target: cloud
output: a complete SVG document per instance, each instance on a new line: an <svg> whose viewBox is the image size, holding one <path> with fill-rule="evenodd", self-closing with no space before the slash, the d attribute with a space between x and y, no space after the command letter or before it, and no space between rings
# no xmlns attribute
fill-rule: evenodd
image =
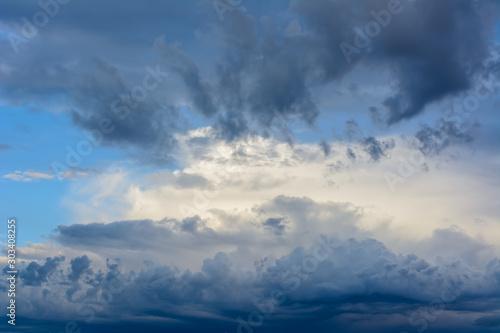
<svg viewBox="0 0 500 333"><path fill-rule="evenodd" d="M268 218L263 224L264 228L273 232L276 236L280 236L281 235L285 232L286 228L287 220L286 218Z"/></svg>
<svg viewBox="0 0 500 333"><path fill-rule="evenodd" d="M476 138L480 125L477 123L470 125L464 123L460 124L452 121L448 121L441 119L434 128L427 125L422 125L422 128L414 135L417 141L416 144L421 152L426 155L435 155L441 153L443 150L452 145L470 143Z"/></svg>
<svg viewBox="0 0 500 333"><path fill-rule="evenodd" d="M59 225L58 229L59 233L56 240L64 245L82 246L87 246L134 248L140 248L154 246L161 239L168 239L171 232L167 229L160 226L170 222L169 220L155 224L151 221L129 221L115 222L107 224L95 223L85 225L75 224L68 226ZM134 241L139 234L144 236L140 239Z"/></svg>
<svg viewBox="0 0 500 333"><path fill-rule="evenodd" d="M33 108L67 112L76 126L86 131L94 131L103 119L111 119L114 130L102 136L102 144L126 148L131 155L149 163L164 164L172 162L172 154L176 147L175 134L184 132L190 120L184 113L186 108L202 115L204 124L217 129L219 137L231 141L255 133L274 135L281 140L292 143L295 139L289 126L294 120L313 128L319 116L338 113L336 109L325 107L327 101L320 99L320 92L337 84L354 70L367 66L380 73L390 69L395 92L388 96L378 94L369 110L378 109L378 120L391 125L419 116L433 103L461 93L472 87L474 81L496 66L496 60L491 60L489 41L499 15L499 6L493 2L453 1L428 2L424 1L402 2L386 26L380 26L380 32L355 54L351 63L347 62L339 45L343 43L353 43L357 35L354 28L364 29L369 22L375 22L374 13L387 12L388 1L301 1L293 2L284 18L270 16L256 17L250 11L234 10L217 24L205 24L210 19L201 8L208 9L216 17L212 2L202 2L195 6L185 6L175 3L156 3L149 8L129 4L116 9L113 2L99 5L99 15L93 18L93 25L80 17L94 5L83 3L64 6L65 13L39 31L41 35L52 36L58 33L59 38L47 38L48 44L41 44L35 39L26 46L30 51L4 55L2 59L12 70L0 80L0 84L11 105L25 105L28 99ZM147 98L137 103L131 95L137 95L146 73L144 67L157 68L150 61L150 53L160 60L161 87L154 91L147 91ZM18 31L20 13L35 12L40 9L36 3L24 4L21 10L9 1L0 18L7 29ZM206 46L195 42L190 34L195 31L202 33L213 42L206 53L209 58L197 56L197 51ZM110 14L117 11L129 21L109 20ZM147 25L138 18L138 12L149 18ZM66 51L55 56L52 51L64 47ZM153 35L158 31L166 32L160 39ZM175 24L185 27L180 33ZM183 13L183 20L173 13ZM132 33L130 22L136 24ZM8 41L3 42L8 50Z"/></svg>
<svg viewBox="0 0 500 333"><path fill-rule="evenodd" d="M84 168L80 167L70 166L67 170L57 173L58 179L71 180L75 180L79 178L84 178L89 176L90 175L95 174L99 174L104 170L97 168Z"/></svg>
<svg viewBox="0 0 500 333"><path fill-rule="evenodd" d="M387 157L387 151L393 149L395 145L394 140L390 139L390 140L380 142L373 137L365 137L361 142L364 151L369 154L369 155L374 162L379 161L383 157Z"/></svg>
<svg viewBox="0 0 500 333"><path fill-rule="evenodd" d="M89 269L91 261L85 254L84 256L73 258L70 263L71 265L71 272L68 276L69 281L78 281L81 276L86 272L90 274L93 273Z"/></svg>
<svg viewBox="0 0 500 333"><path fill-rule="evenodd" d="M170 70L180 76L185 84L194 108L204 115L210 117L216 113L216 109L210 93L210 88L207 83L203 82L200 76L200 72L198 67L186 54L179 50L177 43L165 45L165 41L164 36L156 40L155 45L160 51Z"/></svg>
<svg viewBox="0 0 500 333"><path fill-rule="evenodd" d="M64 205L71 213L74 223L83 223L141 220L161 221L167 216L179 221L197 214L213 230L224 226L215 212L235 210L235 214L257 207L281 195L300 198L307 197L317 202L347 202L359 207L372 207L378 210L377 215L391 231L379 229L383 223L366 222L366 227L371 230L379 230L378 239L392 245L387 237L402 238L406 232L419 239L429 237L435 228L448 228L455 224L469 233L478 233L492 243L497 230L494 222L478 227L472 222L478 217L487 221L494 221L496 214L493 201L495 190L495 155L487 154L482 161L458 145L454 154L461 160L450 160L444 164L439 155L423 156L412 142L397 136L374 136L373 146L363 140L372 137L363 133L352 142L330 141L331 151L327 157L317 144L298 144L291 146L274 138L264 138L256 135L230 142L223 141L212 128L200 128L175 137L179 147L175 157L178 162L177 170L164 169L137 173L135 169L125 165L116 165L96 175L71 184L71 190L64 198ZM393 193L384 175L389 172L402 177ZM268 219L286 216L278 213L245 221L258 224ZM468 177L469 170L488 166L478 177ZM469 188L483 188L480 195L471 198ZM357 158L351 159L345 152L350 152ZM419 166L412 165L418 158ZM374 148L372 156L368 148ZM457 183L457 177L463 180Z"/></svg>
<svg viewBox="0 0 500 333"><path fill-rule="evenodd" d="M156 184L161 184L170 185L180 189L201 188L210 188L211 186L210 181L203 176L197 174L193 174L177 170L173 172L168 172L164 170L160 170L155 173L149 177L150 180L158 183Z"/></svg>
<svg viewBox="0 0 500 333"><path fill-rule="evenodd" d="M477 319L476 320L477 325L485 327L499 327L500 325L500 315L496 314L492 315L486 316L484 316Z"/></svg>
<svg viewBox="0 0 500 333"><path fill-rule="evenodd" d="M328 156L330 154L331 150L331 146L327 141L323 140L319 143L319 144L325 155L326 156Z"/></svg>
<svg viewBox="0 0 500 333"><path fill-rule="evenodd" d="M118 317L130 324L123 332L133 331L134 325L154 322L173 331L195 330L200 328L236 330L241 321L247 321L250 313L273 305L273 310L260 328L263 332L280 329L295 330L306 320L313 330L321 331L327 328L341 328L352 332L365 331L371 325L380 331L407 330L426 318L430 302L446 295L442 311L428 314L438 318L427 324L438 332L466 327L469 332L479 331L491 322L482 318L494 315L498 309L496 291L500 267L497 247L456 228L439 228L428 237L419 238L403 224L404 233L400 236L376 210L343 202L319 202L303 197L278 196L247 209L212 209L212 218L188 217L181 219L167 217L160 220L129 220L104 223L61 225L44 245L36 244L18 248L20 285L18 298L29 300L19 305L26 323L30 321L39 322L35 326L52 325L51 329L71 320L93 331L109 329L108 323L115 322ZM284 295L283 302L271 301L277 289ZM6 288L6 281L0 280L0 289Z"/></svg>
<svg viewBox="0 0 500 333"><path fill-rule="evenodd" d="M360 155L361 151L368 154L370 160L374 162L379 162L381 158L386 158L390 157L389 151L395 148L396 143L393 138L385 139L378 139L372 136L366 136L356 121L352 119L345 121L344 135L348 142L357 142L360 148L358 154L355 153L351 147L348 147L346 153L348 157L351 161L355 161L358 156Z"/></svg>
<svg viewBox="0 0 500 333"><path fill-rule="evenodd" d="M58 332L73 321L82 331L103 332L200 332L307 332L396 332L427 329L436 332L492 332L498 328L500 268L498 240L498 155L479 150L473 157L463 154L468 143L481 144L476 135L481 124L460 124L447 118L430 125L440 107L475 89L477 82L500 66L491 53L496 41L500 6L492 1L457 1L320 0L265 3L203 0L187 5L180 2L152 2L147 7L136 2L74 2L59 7L60 13L14 54L7 34L21 33L22 17L31 18L49 0L18 3L7 0L0 15L0 84L2 106L10 109L49 112L51 121L75 127L49 138L58 142L84 135L95 147L123 149L121 157L102 151L87 162L111 163L103 168L70 166L66 171L15 171L1 176L5 180L70 179L61 196L65 219L42 243L17 247L19 331ZM454 145L456 159L442 165L440 155ZM495 100L484 100L479 115L487 115ZM7 244L2 243L1 266L7 266ZM3 269L0 290L5 293L10 288ZM349 42L356 51L346 56L341 46ZM226 10L223 20L217 20L217 5ZM483 126L490 137L496 120ZM343 135L335 134L346 119ZM396 184L390 184L387 174L395 175ZM0 144L0 150L21 146ZM380 32L367 31L376 24Z"/></svg>
<svg viewBox="0 0 500 333"><path fill-rule="evenodd" d="M25 285L30 286L41 286L43 282L47 282L47 279L50 274L54 273L60 263L65 260L64 256L52 258L48 257L43 265L39 265L38 263L34 261L30 262L26 269L22 271L19 275Z"/></svg>
<svg viewBox="0 0 500 333"><path fill-rule="evenodd" d="M178 110L173 105L161 105L148 95L148 90L140 85L130 87L118 68L109 64L102 60L96 60L95 65L97 70L83 77L74 89L71 97L75 104L75 108L69 111L74 124L84 129L93 142L97 145L101 142L106 145L129 146L132 153L142 156L145 152L140 148L147 144L153 150L146 153L149 162L164 164L172 159L169 155L175 144L173 133L174 124L178 116Z"/></svg>
<svg viewBox="0 0 500 333"><path fill-rule="evenodd" d="M45 172L41 172L29 170L24 172L20 171L16 171L13 173L7 174L1 177L15 181L30 182L34 180L43 179L47 180L51 179L56 180L54 179L74 180L80 178L84 178L89 176L89 174L98 174L102 172L102 169L94 168L84 168L71 166L67 170L60 172L56 173L53 171Z"/></svg>
<svg viewBox="0 0 500 333"><path fill-rule="evenodd" d="M157 322L174 331L194 330L202 326L206 329L221 327L236 329L242 321L247 321L251 312L268 310L260 329L264 331L278 328L293 331L306 319L312 330L341 327L345 330L357 332L360 328L352 316L353 313L363 317L362 327L374 326L377 332L406 329L415 326L416 319L425 319L425 307L437 298L443 306L439 312L429 312L439 320L429 322L438 332L443 323L450 329L466 328L471 332L480 332L484 327L493 325L497 300L496 291L500 266L498 259L491 260L481 269L476 269L457 259L444 260L437 264L432 264L412 254L405 255L395 253L375 239L349 239L343 240L322 236L321 241L313 246L295 248L274 260L269 257L262 258L252 266L246 265L233 253L220 252L205 259L197 271L181 271L175 267L147 262L131 271L124 268L120 260L107 260L106 266L95 273L85 256L71 259L71 268L57 280L45 278L62 262L62 258L48 259L43 267L32 261L19 271L24 286L20 290L19 298L30 294L30 304L36 304L44 299L47 311L39 312L24 303L19 303L19 311L32 320L75 320L83 325L85 320L92 318L89 327L99 327L119 317L134 325L148 318L148 322ZM86 269L87 278L83 281L74 276ZM461 316L463 312L469 313L466 319ZM69 289L71 298L65 298Z"/></svg>
<svg viewBox="0 0 500 333"><path fill-rule="evenodd" d="M446 1L441 3L418 2L401 2L400 13L393 15L391 20L385 27L381 27L380 33L369 41L370 47L355 57L354 63L388 63L397 71L397 92L383 102L387 109L386 119L387 124L394 124L406 119L410 119L422 112L427 105L444 97L469 89L474 73L484 72L480 59L486 59L489 55L487 40L481 36L481 22L480 13L472 2L460 1L456 2ZM316 34L316 38L328 46L321 51L311 48L312 58L322 60L318 63L326 82L338 78L345 74L349 69L338 47L341 42L350 42L356 37L352 27L357 25L363 29L365 24L373 19L370 15L371 10L378 12L388 5L386 1L375 2L329 1L310 2L302 1L297 4L297 11L305 18ZM477 26L473 32L465 26ZM446 61L453 57L453 61ZM356 11L350 9L357 7Z"/></svg>
<svg viewBox="0 0 500 333"><path fill-rule="evenodd" d="M4 175L2 178L11 179L9 180L18 181L29 182L34 180L43 179L54 179L55 175L52 173L46 173L28 170L23 172L19 171L15 171L14 173Z"/></svg>

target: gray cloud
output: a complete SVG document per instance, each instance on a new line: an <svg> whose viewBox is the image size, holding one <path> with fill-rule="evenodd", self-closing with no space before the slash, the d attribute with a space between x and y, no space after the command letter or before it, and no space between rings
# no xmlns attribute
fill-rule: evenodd
<svg viewBox="0 0 500 333"><path fill-rule="evenodd" d="M60 12L18 55L4 53L1 59L10 68L0 80L0 86L12 105L26 105L28 100L31 108L40 109L66 105L74 124L85 130L94 130L102 118L117 119L110 106L118 96L129 93L137 74L150 60L149 52L155 52L172 75L167 89L163 87L138 105L127 118L114 122L115 130L104 136L104 143L132 150L131 155L156 163L164 164L171 161L170 153L176 146L173 134L184 130L186 120L178 110L178 105L187 105L205 117L204 121L218 129L221 138L231 140L256 132L277 137L292 143L294 138L287 125L296 120L313 127L322 106L315 93L319 89L327 89L358 66L366 65L381 71L391 68L395 79L395 94L380 101L375 119L389 125L418 116L432 103L465 91L472 86L473 79L499 66L494 62L486 66L483 61L489 57L488 41L498 19L499 6L493 2L460 1L425 1L401 2L401 13L392 15L391 21L348 64L339 46L341 42L352 43L356 35L354 28L375 20L371 13L387 9L387 1L294 1L288 14L294 14L295 33L282 33L281 25L291 24L271 15L257 19L247 12L232 9L222 22L207 29L205 23L217 16L210 1L191 6L170 2L153 2L151 6L141 6L135 3L119 4L114 1L99 4L76 2L60 7ZM7 27L19 32L20 17L40 10L36 1L20 4L8 0L0 17ZM206 49L208 58L201 59L195 52L202 47L193 40L193 31L210 39L216 47ZM152 47L158 35L164 35L163 40L156 42L156 52ZM2 48L10 49L9 41L2 40ZM103 59L95 64L89 60L97 57ZM91 11L93 19L91 24L87 17ZM47 40L47 45L38 42L43 38ZM185 89L179 88L179 79ZM208 9L213 16L205 15Z"/></svg>
<svg viewBox="0 0 500 333"><path fill-rule="evenodd" d="M25 285L30 286L41 286L45 282L46 282L49 275L55 272L60 263L65 260L65 256L61 256L52 258L48 257L43 265L41 265L34 261L29 264L19 275Z"/></svg>
<svg viewBox="0 0 500 333"><path fill-rule="evenodd" d="M372 136L366 136L363 132L358 124L355 120L351 119L345 122L344 134L347 140L356 142L361 150L368 154L370 160L377 162L384 157L390 157L389 152L391 150L395 147L394 139L380 140ZM352 147L347 147L346 153L349 159L353 161L356 160L357 156Z"/></svg>
<svg viewBox="0 0 500 333"><path fill-rule="evenodd" d="M317 203L310 199L279 196L264 204L254 207L251 216L213 210L214 218L224 227L214 230L207 227L206 222L198 218L127 221L60 226L52 239L61 245L57 251L85 251L88 255L74 256L65 267L63 257L48 258L44 264L20 261L19 268L22 286L17 297L28 301L19 304L19 311L27 319L22 322L38 321L37 326L60 325L60 321L74 320L90 330L98 332L111 328L108 323L126 319L131 324L123 328L114 323L111 329L132 333L134 325L155 322L161 323L161 328L181 332L203 328L209 331L238 329L237 317L247 320L248 314L272 303L275 309L260 328L264 332L283 330L294 332L303 331L305 323L314 331L339 328L351 332L366 331L371 325L379 332L408 330L417 319L426 317L422 313L432 300L447 295L455 295L445 302L446 307L431 324L436 332L465 329L470 332L483 332L498 309L497 287L499 281L500 263L492 246L470 237L459 229L439 229L429 238L412 245L424 258L412 253L399 254L357 227L358 221L370 218L361 208L344 203ZM190 260L202 253L196 267L181 269L170 262ZM277 289L285 296L280 305L270 299ZM91 313L96 316L92 323L85 324ZM1 279L0 289L6 290L6 279ZM326 233L320 242L314 237ZM109 298L110 285L116 288Z"/></svg>
<svg viewBox="0 0 500 333"><path fill-rule="evenodd" d="M76 281L81 292L75 292L72 298L55 300L75 285L66 285L64 279L71 280L71 273L61 281L44 284L47 294L42 296L33 289L31 302L37 302L36 297L45 297L47 311L42 316L20 303L19 308L28 318L42 319L75 318L75 314L66 309L74 309L80 304L97 304L92 313L98 318L91 325L101 325L118 317L128 318L131 326L148 318L163 322L162 326L176 332L203 327L210 330L221 326L237 328L238 324L235 319L239 317L246 321L249 313L273 306L272 314L267 316L261 329L265 331L278 328L294 332L306 321L312 330L343 327L343 330L358 332L361 328L351 321L353 312L363 317L363 327L373 326L376 332L409 329L412 321L426 316L417 310L424 310L431 300L446 297L442 302L446 306L437 315L440 319L432 322L438 332L448 332L439 328L443 323L450 329L466 328L471 332L480 332L486 326L494 325L500 265L497 259L489 262L479 271L456 259L446 260L435 266L412 254L406 255L396 254L374 239L340 241L333 238L323 238L325 251L320 254L327 257L311 266L306 263L314 257L315 248L298 247L273 262L265 258L247 272L231 254L222 252L205 259L199 272L180 271L174 267L146 263L138 273L124 271L119 262L107 261L106 271L95 273L94 279ZM109 290L110 283L118 282L120 288L105 301L97 295ZM281 305L271 298L276 291L281 291ZM89 312L80 312L79 321L89 319ZM33 261L22 271L24 275L35 265ZM31 284L32 288L40 288L41 284ZM465 311L470 315L464 320L462 315Z"/></svg>
<svg viewBox="0 0 500 333"><path fill-rule="evenodd" d="M167 162L171 159L169 154L175 145L175 140L172 135L176 128L175 121L178 117L178 110L172 106L162 106L150 97L143 100L137 99L133 97L135 86L131 89L117 68L101 60L96 60L96 71L84 77L70 94L76 106L70 112L73 123L87 131L102 131L103 144L131 145L136 148L141 148L147 145L153 149L148 152L148 157L154 161ZM103 119L110 123L104 127L111 130L101 130ZM147 93L146 89L141 88Z"/></svg>
<svg viewBox="0 0 500 333"><path fill-rule="evenodd" d="M393 15L387 26L381 28L379 34L370 39L370 47L358 49L358 54L353 55L353 63L348 66L339 48L341 41L353 44L356 35L353 29L356 25L363 30L366 24L375 19L370 14L372 10L378 13L382 10L387 10L388 1L316 1L312 2L298 1L297 10L317 33L314 37L321 41L322 50L309 49L317 63L326 82L342 77L355 63L389 64L393 68L397 84L397 92L383 102L387 112L385 118L386 123L390 125L406 119L410 119L423 112L426 106L445 97L454 95L470 88L475 75L488 72L481 62L489 57L488 42L485 36L492 27L483 25L481 20L498 20L498 7L490 3L480 3L472 1L401 2L401 13ZM484 13L486 8L490 9L488 13Z"/></svg>
<svg viewBox="0 0 500 333"><path fill-rule="evenodd" d="M495 315L484 316L477 319L476 320L475 322L480 326L487 327L496 327L496 328L500 327L500 315L498 314L493 314Z"/></svg>
<svg viewBox="0 0 500 333"><path fill-rule="evenodd" d="M480 126L477 122L471 125L464 123L458 123L442 119L433 127L426 125L422 125L422 128L414 135L417 141L416 143L421 152L426 155L433 155L438 154L451 145L458 144L469 143L473 141L477 135L477 132Z"/></svg>
<svg viewBox="0 0 500 333"><path fill-rule="evenodd" d="M207 117L213 116L217 111L211 97L210 86L201 80L200 71L196 63L189 58L186 54L179 50L178 45L176 44L165 45L165 41L159 40L156 43L156 47L161 51L162 55L170 70L178 75L182 78L194 107L194 108Z"/></svg>
<svg viewBox="0 0 500 333"><path fill-rule="evenodd" d="M139 221L123 221L106 224L98 223L93 223L84 225L80 224L75 224L68 226L61 225L57 229L59 233L54 239L64 245L79 246L118 248L127 247L135 249L140 248L150 248L156 244L161 240L168 239L172 232L167 226L175 220L167 220L154 223L152 220L141 220ZM144 236L134 241L139 234Z"/></svg>
<svg viewBox="0 0 500 333"><path fill-rule="evenodd" d="M352 149L353 148L349 147L346 150L346 154L349 159L353 161L356 159L356 155Z"/></svg>
<svg viewBox="0 0 500 333"><path fill-rule="evenodd" d="M332 147L331 149L331 144L324 140L323 140L321 141L320 141L319 145L323 152L325 156L328 156L330 154Z"/></svg>
<svg viewBox="0 0 500 333"><path fill-rule="evenodd" d="M287 227L286 225L288 222L286 218L268 218L267 220L263 222L263 224L264 228L273 232L273 234L277 236L281 236L285 231Z"/></svg>
<svg viewBox="0 0 500 333"><path fill-rule="evenodd" d="M71 272L68 276L69 281L76 281L86 272L91 273L93 272L89 269L91 261L85 254L84 256L73 258L70 263L71 265Z"/></svg>
<svg viewBox="0 0 500 333"><path fill-rule="evenodd" d="M395 147L394 139L387 140L381 141L373 137L365 137L360 143L364 151L369 154L370 158L375 162L380 160L380 158L389 156L387 152Z"/></svg>

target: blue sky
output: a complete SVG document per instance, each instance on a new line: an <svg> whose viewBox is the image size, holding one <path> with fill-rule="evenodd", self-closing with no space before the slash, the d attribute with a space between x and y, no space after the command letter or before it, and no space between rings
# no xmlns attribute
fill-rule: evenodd
<svg viewBox="0 0 500 333"><path fill-rule="evenodd" d="M499 290L499 132L500 5L494 1L345 0L285 1L212 0L188 1L106 1L60 0L22 1L6 0L0 6L0 210L4 218L18 218L18 315L16 328L2 320L0 326L4 332L130 332L155 331L280 332L341 330L345 332L495 332L500 326ZM1 230L2 264L7 264L7 225ZM0 293L8 293L7 281L1 280Z"/></svg>

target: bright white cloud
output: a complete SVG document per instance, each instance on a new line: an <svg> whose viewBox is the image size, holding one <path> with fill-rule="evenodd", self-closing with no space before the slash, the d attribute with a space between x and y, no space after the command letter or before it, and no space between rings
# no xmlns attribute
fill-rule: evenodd
<svg viewBox="0 0 500 333"><path fill-rule="evenodd" d="M390 155L374 162L363 145L338 142L331 143L331 153L326 157L319 146L304 144L292 146L272 139L255 136L228 144L218 140L211 128L202 128L177 137L180 144L179 158L181 169L173 171L161 170L146 174L137 174L123 165L86 181L74 183L65 203L74 212L76 220L83 223L108 222L124 219L143 219L184 218L197 215L206 220L208 226L215 229L231 227L224 219L250 216L255 217L253 210L281 195L300 198L305 197L320 203L334 202L351 204L362 209L365 217L358 222L358 227L399 250L416 252L414 241L430 237L436 229L457 226L470 235L480 237L493 244L497 243L500 232L495 198L498 179L494 173L499 161L493 156L482 156L482 163L487 166L482 173L475 172L477 156L468 156L461 150L460 164L451 159L443 162L442 157L418 157L417 151L400 139L394 138L397 146L390 151ZM313 219L308 226L309 232L322 232L326 226ZM354 161L345 152L350 147L357 157ZM386 178L387 174L394 176L392 188ZM486 223L480 224L473 222L479 218ZM378 138L381 142L391 138Z"/></svg>

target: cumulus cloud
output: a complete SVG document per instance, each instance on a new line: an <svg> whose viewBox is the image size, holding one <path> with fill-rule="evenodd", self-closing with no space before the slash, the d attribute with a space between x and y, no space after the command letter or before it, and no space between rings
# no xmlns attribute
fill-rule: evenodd
<svg viewBox="0 0 500 333"><path fill-rule="evenodd" d="M492 324L492 319L498 309L495 305L500 265L497 248L456 228L435 230L431 237L418 240L414 236L401 239L403 246L389 237L385 237L397 250L376 239L387 235L387 221L372 210L340 202L316 202L308 198L278 196L247 211L213 209L213 218L187 217L183 219L167 218L160 220L134 220L100 223L61 225L45 245L31 244L27 247L19 247L19 299L30 300L18 305L24 321L58 326L69 320L76 320L80 326L99 332L110 328L108 323L119 316L131 324L119 329L132 332L138 323L155 322L174 331L197 330L201 325L215 329L236 330L242 322L247 322L251 311L263 311L273 304L273 309L260 328L264 331L287 329L292 331L306 321L316 330L335 327L347 327L354 332L373 326L381 332L394 329L420 328L427 315L437 316L432 323L436 330L447 325L453 329L467 327L472 333ZM439 312L428 312L429 306L437 298L446 307ZM470 313L466 319L455 321L465 312ZM6 282L1 280L0 289L6 289Z"/></svg>
<svg viewBox="0 0 500 333"><path fill-rule="evenodd" d="M175 158L180 162L177 170L164 169L147 172L141 177L133 176L134 171L124 166L118 166L72 185L71 191L65 198L64 204L73 214L75 223L85 223L136 220L162 220L167 217L181 221L187 217L198 215L212 230L221 227L217 211L234 211L238 213L251 209L284 194L291 197L307 197L317 202L348 202L360 207L377 207L380 217L387 213L387 220L393 219L393 229L401 238L406 232L419 239L429 236L437 228L447 228L454 224L469 232L477 232L491 242L498 227L492 222L478 229L473 219L480 217L484 220L495 220L494 199L495 188L494 155L485 156L487 163L456 147L460 159L444 163L435 155L423 156L413 142L395 136L373 138L376 142L365 141L369 136L363 133L352 142L330 141L331 150L328 156L316 144L298 144L292 147L275 139L252 136L229 143L219 138L213 128L201 128L175 137L180 147ZM467 177L469 169L478 167L478 162L492 167L477 177ZM391 173L399 177L393 193L385 175ZM472 198L469 194L470 187L482 187L484 192ZM382 241L389 242L383 237L394 235L381 230ZM281 213L261 219L284 217ZM374 228L379 228L378 224L366 223ZM457 184L455 177L463 180Z"/></svg>
<svg viewBox="0 0 500 333"><path fill-rule="evenodd" d="M92 273L89 269L91 261L89 259L85 254L84 256L73 258L70 263L71 265L71 272L68 276L69 281L77 281L85 272Z"/></svg>
<svg viewBox="0 0 500 333"><path fill-rule="evenodd" d="M120 157L100 151L100 169L87 160L86 167L70 166L62 172L54 166L46 172L30 170L2 174L3 182L68 179L61 201L68 217L41 242L17 246L18 331L52 332L72 328L95 332L200 332L302 332L307 331L392 332L428 330L438 332L492 332L498 330L500 263L497 193L498 189L498 156L481 151L466 157L464 144L478 144L478 129L491 131L491 125L463 113L439 115L440 108L471 92L494 93L487 87L476 87L487 76L493 88L500 60L493 54L500 9L494 1L455 0L429 1L301 0L266 4L203 0L188 6L180 2L152 2L148 7L134 2L74 2L59 6L59 14L13 53L12 33L22 34L22 18L38 11L47 2L6 0L0 18L0 87L2 108L47 112L75 128L50 138L59 140L80 135L91 145L124 150ZM8 291L6 244L2 243L0 291ZM440 155L454 147L453 159L443 165ZM21 145L0 144L1 152ZM495 103L481 98L481 106Z"/></svg>
<svg viewBox="0 0 500 333"><path fill-rule="evenodd" d="M47 282L47 277L56 270L61 261L65 261L65 257L56 257L52 258L48 257L43 265L39 265L37 262L33 261L19 274L24 283L29 286L41 286L43 282ZM4 273L6 273L7 269L4 269Z"/></svg>
<svg viewBox="0 0 500 333"><path fill-rule="evenodd" d="M231 253L220 252L205 259L198 271L181 271L174 267L147 262L131 271L123 268L119 261L107 261L106 267L96 273L88 269L92 265L86 256L71 259L71 268L57 280L47 281L46 277L60 262L61 258L49 259L42 267L33 261L21 270L22 294L31 293L30 304L36 304L45 298L48 312L44 311L43 317L56 322L62 318L80 318L78 322L103 331L107 321L119 315L134 325L146 318L174 331L194 329L203 325L235 330L243 322L247 322L251 311L267 311L262 327L263 331L282 329L295 331L297 323L306 320L315 329L320 330L326 327L350 327L357 332L357 325L351 321L352 315L362 309L364 326L375 325L377 332L419 326L416 320L425 318L424 307L437 298L443 307L439 312L429 312L434 316L444 318L450 328L468 327L469 331L477 331L494 323L496 295L500 265L498 259L490 260L479 271L458 259L443 260L438 264L432 264L412 254L404 255L395 253L374 239L349 239L343 240L322 236L313 247L298 247L273 261L269 256L256 261L253 267L244 265ZM42 314L20 302L24 315L31 320L39 319ZM464 310L470 314L465 321L454 322L453 318L459 318ZM77 278L85 269L87 277L84 281ZM65 297L69 289L71 298Z"/></svg>

